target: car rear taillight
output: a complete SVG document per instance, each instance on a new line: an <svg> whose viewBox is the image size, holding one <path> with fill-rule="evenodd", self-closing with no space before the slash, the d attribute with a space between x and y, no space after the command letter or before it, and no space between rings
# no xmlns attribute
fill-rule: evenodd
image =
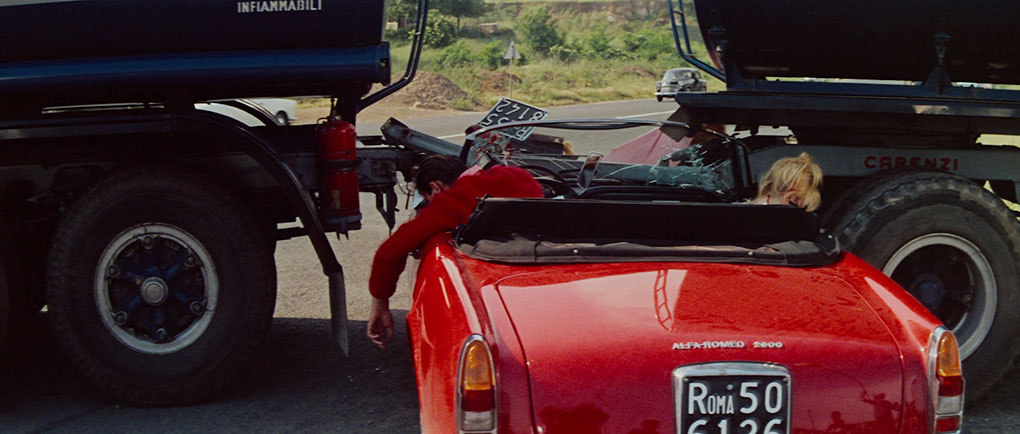
<svg viewBox="0 0 1020 434"><path fill-rule="evenodd" d="M496 424L495 379L491 354L487 344L480 335L471 335L465 342L461 354L458 377L457 412L458 425L460 433L491 433L495 431Z"/></svg>
<svg viewBox="0 0 1020 434"><path fill-rule="evenodd" d="M959 433L961 429L964 398L964 384L958 347L954 334L942 327L938 327L932 334L929 345L928 380L932 405L932 423L935 433Z"/></svg>

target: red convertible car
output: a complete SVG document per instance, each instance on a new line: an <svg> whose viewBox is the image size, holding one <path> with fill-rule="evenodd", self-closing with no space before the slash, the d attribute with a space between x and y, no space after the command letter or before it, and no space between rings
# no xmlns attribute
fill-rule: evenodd
<svg viewBox="0 0 1020 434"><path fill-rule="evenodd" d="M885 275L854 256L840 251L832 238L819 232L817 218L797 207L732 203L750 189L741 144L723 139L710 148L690 148L650 166L617 164L567 156L513 155L512 147L474 148L467 157L488 164L510 164L530 169L549 192L547 199L482 198L469 222L453 233L434 237L422 250L408 321L424 433L631 433L635 434L958 433L962 424L963 382L955 338L928 311ZM614 129L644 124L639 121L561 122L533 122L541 127Z"/></svg>

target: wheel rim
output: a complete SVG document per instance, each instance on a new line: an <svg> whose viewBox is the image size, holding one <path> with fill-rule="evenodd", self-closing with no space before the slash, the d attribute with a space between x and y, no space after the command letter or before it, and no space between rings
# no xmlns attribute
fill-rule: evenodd
<svg viewBox="0 0 1020 434"><path fill-rule="evenodd" d="M207 249L196 239L179 228L167 224L148 223L133 227L119 234L104 250L97 264L95 275L95 298L102 322L118 341L136 351L148 354L167 354L176 352L190 345L200 338L211 322L215 312L218 293L218 282L215 268Z"/></svg>
<svg viewBox="0 0 1020 434"><path fill-rule="evenodd" d="M990 263L977 247L968 240L957 235L944 233L922 235L906 243L892 255L882 271L906 289L948 327L953 331L960 343L961 358L965 359L974 352L987 335L994 319L996 307L996 284Z"/></svg>

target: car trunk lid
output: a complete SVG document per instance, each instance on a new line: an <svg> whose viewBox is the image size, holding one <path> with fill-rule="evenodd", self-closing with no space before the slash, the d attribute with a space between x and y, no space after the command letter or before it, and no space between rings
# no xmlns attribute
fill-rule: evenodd
<svg viewBox="0 0 1020 434"><path fill-rule="evenodd" d="M888 330L855 289L830 268L798 268L735 264L688 263L558 265L501 280L497 287L514 324L527 357L536 425L544 432L668 432L675 429L676 415L672 375L677 367L720 361L761 362L785 366L792 375L792 430L824 430L841 427L883 431L897 430L902 378L899 351Z"/></svg>

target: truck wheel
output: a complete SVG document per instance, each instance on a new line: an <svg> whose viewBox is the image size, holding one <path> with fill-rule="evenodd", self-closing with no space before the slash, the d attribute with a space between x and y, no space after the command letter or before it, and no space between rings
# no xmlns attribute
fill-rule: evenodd
<svg viewBox="0 0 1020 434"><path fill-rule="evenodd" d="M8 229L10 221L0 216L0 257L0 367L4 366L12 357L12 352L4 350L14 344L14 339L19 333L19 327L28 316L29 311L23 307L27 304L19 296L21 289L19 276L17 273L19 269L19 262L17 262L17 251L13 237Z"/></svg>
<svg viewBox="0 0 1020 434"><path fill-rule="evenodd" d="M661 95L657 95L656 98L658 102L662 102L663 101L663 97Z"/></svg>
<svg viewBox="0 0 1020 434"><path fill-rule="evenodd" d="M843 248L858 255L884 272L908 291L955 333L959 343L969 399L981 399L1005 373L1016 355L1020 339L1020 310L1015 308L1020 301L1020 234L1011 212L996 196L966 179L950 174L916 170L888 178L883 183L874 184L846 209L834 230Z"/></svg>
<svg viewBox="0 0 1020 434"><path fill-rule="evenodd" d="M271 322L275 302L276 280L272 245L249 211L219 186L187 173L163 168L152 167L121 172L95 185L77 199L62 218L55 233L48 261L47 298L57 339L86 378L125 404L148 406L178 405L200 401L225 386L249 359Z"/></svg>
<svg viewBox="0 0 1020 434"><path fill-rule="evenodd" d="M822 226L826 228L835 228L845 216L849 215L851 209L858 207L865 198L878 188L908 174L919 173L934 173L930 170L911 167L903 167L891 169L860 179L841 192L834 198L823 197L821 220Z"/></svg>
<svg viewBox="0 0 1020 434"><path fill-rule="evenodd" d="M8 284L5 261L2 255L0 255L0 355L7 354L4 350L6 342L13 325L11 313L11 301L10 296L11 292ZM0 359L0 367L4 364ZM0 244L4 241L0 239Z"/></svg>

